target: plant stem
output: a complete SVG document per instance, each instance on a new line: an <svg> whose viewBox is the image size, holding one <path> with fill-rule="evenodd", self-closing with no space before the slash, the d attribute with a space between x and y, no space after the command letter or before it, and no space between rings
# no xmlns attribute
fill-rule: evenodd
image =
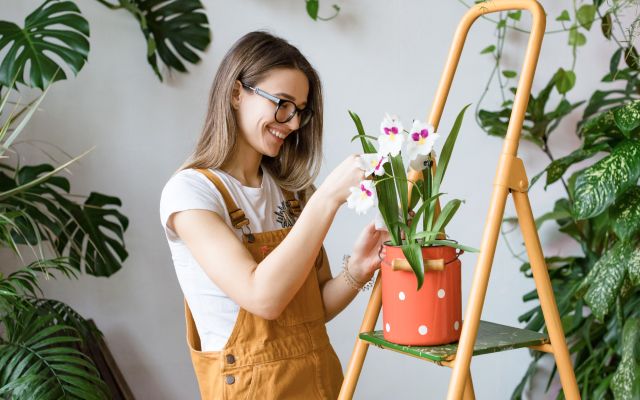
<svg viewBox="0 0 640 400"><path fill-rule="evenodd" d="M96 0L100 3L113 10L116 10L122 8L122 6L120 5L115 5L110 3L105 0Z"/></svg>

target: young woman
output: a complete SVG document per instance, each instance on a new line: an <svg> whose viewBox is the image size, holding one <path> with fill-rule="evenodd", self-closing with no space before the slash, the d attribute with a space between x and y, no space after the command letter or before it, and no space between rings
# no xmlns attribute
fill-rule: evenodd
<svg viewBox="0 0 640 400"><path fill-rule="evenodd" d="M241 38L224 57L212 85L205 125L193 154L165 186L162 194L160 212L185 300L187 339L203 399L337 399L343 378L342 368L327 336L325 324L343 310L380 266L377 251L382 241L388 239L386 232L376 231L373 222L364 229L354 244L353 253L338 277L333 278L322 243L337 211L350 194L349 188L359 186L365 173L355 165L355 155L344 160L314 192L311 188L320 168L322 144L322 96L319 76L303 55L286 41L264 32L252 32Z"/></svg>

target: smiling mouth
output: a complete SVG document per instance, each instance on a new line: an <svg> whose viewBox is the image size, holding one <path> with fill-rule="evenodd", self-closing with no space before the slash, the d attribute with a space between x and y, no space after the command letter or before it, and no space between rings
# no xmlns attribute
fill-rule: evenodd
<svg viewBox="0 0 640 400"><path fill-rule="evenodd" d="M287 136L286 134L279 132L269 128L267 128L269 132L276 136L277 137L281 139L285 139Z"/></svg>

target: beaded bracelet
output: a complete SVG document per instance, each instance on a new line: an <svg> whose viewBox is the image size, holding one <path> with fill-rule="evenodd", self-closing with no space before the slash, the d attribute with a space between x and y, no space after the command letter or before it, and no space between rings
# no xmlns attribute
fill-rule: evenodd
<svg viewBox="0 0 640 400"><path fill-rule="evenodd" d="M367 290L373 286L375 278L375 274L373 278L362 286L359 287L355 284L362 285L362 283L356 280L350 273L348 269L348 262L350 258L350 255L345 255L343 259L344 265L343 270L343 274L348 285L355 289L359 291L363 291Z"/></svg>

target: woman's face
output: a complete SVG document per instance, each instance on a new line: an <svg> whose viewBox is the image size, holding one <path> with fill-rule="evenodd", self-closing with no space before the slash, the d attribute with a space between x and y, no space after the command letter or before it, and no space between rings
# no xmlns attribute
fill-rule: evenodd
<svg viewBox="0 0 640 400"><path fill-rule="evenodd" d="M233 91L231 103L236 113L236 119L240 130L239 139L244 141L256 151L266 156L275 157L285 140L295 140L295 137L288 138L299 126L299 116L297 112L292 119L285 123L280 123L275 120L276 103L248 89L243 88L239 81L236 81ZM254 86L267 93L277 98L293 101L299 109L304 109L307 104L307 98L309 91L309 83L305 74L297 69L279 69L272 69L265 78Z"/></svg>

